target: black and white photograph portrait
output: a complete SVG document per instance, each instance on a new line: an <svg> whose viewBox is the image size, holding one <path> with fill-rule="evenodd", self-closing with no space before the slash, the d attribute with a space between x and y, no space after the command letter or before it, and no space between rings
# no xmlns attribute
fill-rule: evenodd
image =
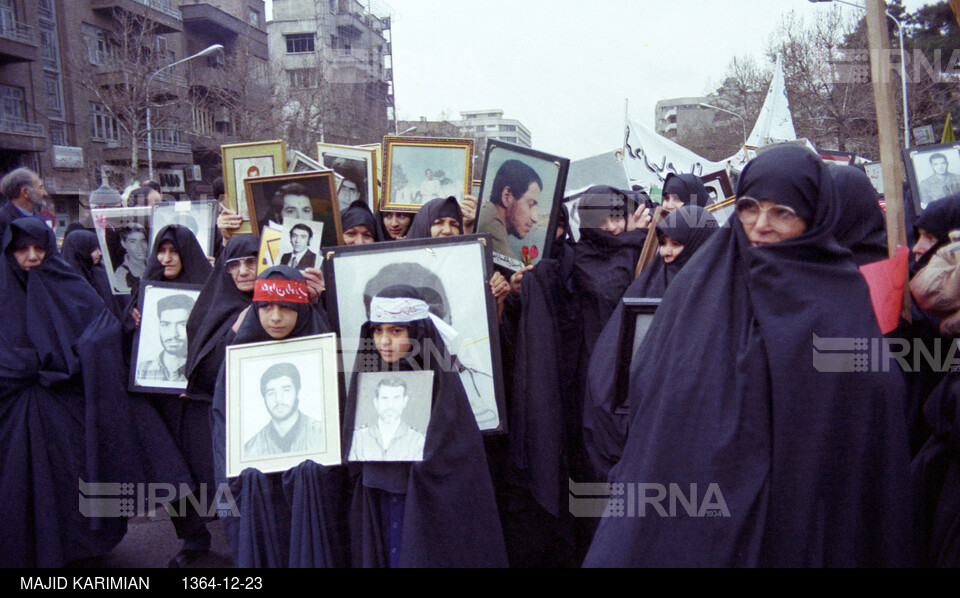
<svg viewBox="0 0 960 598"><path fill-rule="evenodd" d="M180 225L192 230L207 257L214 257L214 233L218 202L214 200L203 201L160 202L153 205L152 228L150 247L153 247L156 236L160 230L170 225Z"/></svg>
<svg viewBox="0 0 960 598"><path fill-rule="evenodd" d="M321 242L323 230L323 223L287 217L284 221L282 235L279 248L279 265L290 266L302 271L308 268L319 268L321 264Z"/></svg>
<svg viewBox="0 0 960 598"><path fill-rule="evenodd" d="M472 188L472 164L474 141L465 139L387 137L384 142L385 162L385 187L384 208L405 209L417 208L436 198L455 197L460 204Z"/></svg>
<svg viewBox="0 0 960 598"><path fill-rule="evenodd" d="M324 465L340 464L339 405L336 364L336 340L332 334L291 340L229 347L227 353L227 452L228 474L232 478L248 468L255 468L264 473L285 471L309 459Z"/></svg>
<svg viewBox="0 0 960 598"><path fill-rule="evenodd" d="M134 208L109 208L92 210L92 217L102 253L102 258L114 295L129 295L133 287L143 274L146 268L146 261L150 251L152 207L136 207Z"/></svg>
<svg viewBox="0 0 960 598"><path fill-rule="evenodd" d="M347 461L364 462L422 462L426 435L430 420L434 372L430 371L411 371L407 372L372 372L359 374L355 424Z"/></svg>
<svg viewBox="0 0 960 598"><path fill-rule="evenodd" d="M350 248L336 248L332 260L337 318L341 335L345 385L351 380L362 326L368 321L371 301L382 290L398 284L415 285L426 299L431 313L451 328L451 338L444 339L451 354L457 356L461 378L480 429L488 431L498 429L503 421L503 400L497 322L487 281L492 274L487 268L489 249L476 235L451 239L432 239Z"/></svg>
<svg viewBox="0 0 960 598"><path fill-rule="evenodd" d="M514 271L539 262L547 253L556 229L556 214L562 200L569 160L491 140L488 144L478 217L477 232L491 234L494 261L497 265Z"/></svg>
<svg viewBox="0 0 960 598"><path fill-rule="evenodd" d="M334 187L334 178L332 172L312 172L262 177L253 181L247 181L248 198L250 203L251 221L257 232L272 224L279 228L283 227L287 218L323 223L321 246L337 246L341 237L339 203Z"/></svg>
<svg viewBox="0 0 960 598"><path fill-rule="evenodd" d="M340 205L345 207L357 200L363 200L374 213L377 208L377 179L376 174L377 168L376 153L373 149L318 143L318 156L324 167L332 170L341 178L337 183L337 195Z"/></svg>
<svg viewBox="0 0 960 598"><path fill-rule="evenodd" d="M925 209L929 203L950 195L960 193L960 145L950 144L927 145L920 148L911 148L904 150L908 174L918 211Z"/></svg>
<svg viewBox="0 0 960 598"><path fill-rule="evenodd" d="M199 286L178 285L169 283L149 283L142 288L141 321L135 340L132 370L131 390L181 393L187 388L185 369L188 343L186 325L201 290Z"/></svg>

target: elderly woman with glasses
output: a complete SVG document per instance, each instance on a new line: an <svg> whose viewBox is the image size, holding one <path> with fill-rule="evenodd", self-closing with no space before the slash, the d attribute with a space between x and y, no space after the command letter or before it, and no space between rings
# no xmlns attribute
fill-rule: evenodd
<svg viewBox="0 0 960 598"><path fill-rule="evenodd" d="M588 566L892 566L910 564L909 457L904 418L904 383L900 372L870 357L870 339L882 339L867 289L850 252L835 239L842 211L832 178L817 154L790 145L769 149L746 166L739 182L737 216L709 240L672 282L640 349L630 377L628 437L622 459L612 469L608 481L624 485L625 517L602 519L586 560Z"/></svg>

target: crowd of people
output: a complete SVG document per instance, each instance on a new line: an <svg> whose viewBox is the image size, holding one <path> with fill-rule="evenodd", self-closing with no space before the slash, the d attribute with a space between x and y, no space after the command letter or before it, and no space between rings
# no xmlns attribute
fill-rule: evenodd
<svg viewBox="0 0 960 598"><path fill-rule="evenodd" d="M907 209L912 245L909 310L896 330L882 335L861 267L888 257L884 214L868 177L854 166L829 166L806 148L786 144L761 153L740 173L734 214L723 224L706 209L710 199L698 176L667 175L658 206L645 193L597 185L561 207L548 256L517 271L488 272L485 287L496 302L505 393L505 433L481 433L453 354L421 280L389 285L370 299L350 380L340 397L343 466L307 461L286 472L227 475L227 347L338 333L324 270L300 257L258 273L259 236L239 233L241 215L225 208L218 214L215 257L207 258L190 229L174 223L159 231L138 275L129 265L131 296L115 296L102 265L96 234L72 225L59 248L53 231L36 216L46 196L38 174L19 168L1 180L0 235L5 262L0 270L0 352L0 565L31 567L94 563L124 538L125 518L83 515L77 507L77 483L165 483L184 490L166 499L182 547L169 566L188 567L210 549L213 513L217 513L237 567L960 566L960 360L901 359L866 346L897 341L927 355L951 355L960 331L960 227L960 194L933 201L921 215ZM137 288L155 280L203 286L188 318L183 359L154 364L188 380L182 395L128 391L133 334L141 324ZM341 212L343 243L359 245L471 234L476 227L477 201L439 197L414 212L373 211L359 198ZM377 430L358 427L358 377L368 372L432 371L429 426L419 432L383 415ZM267 426L249 442L257 446L306 446L315 423L295 409L277 409L286 434ZM656 314L631 359L624 362L619 338L629 321L623 298L660 299ZM600 482L610 493L607 509L588 518L572 507L572 484ZM825 338L864 352L853 367L823 368L816 358ZM301 392L301 372L286 366L263 376L262 392L285 383L293 394ZM387 454L384 437L407 442L397 458L347 459L347 454ZM408 401L401 381L386 378L396 400ZM349 438L355 428L371 437L351 450ZM200 489L228 488L229 504L212 504L224 495ZM133 194L148 205L152 187ZM626 370L626 392L616 382Z"/></svg>

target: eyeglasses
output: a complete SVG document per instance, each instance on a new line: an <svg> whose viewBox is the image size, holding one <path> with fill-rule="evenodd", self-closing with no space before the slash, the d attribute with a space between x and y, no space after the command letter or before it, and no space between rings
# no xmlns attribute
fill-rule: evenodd
<svg viewBox="0 0 960 598"><path fill-rule="evenodd" d="M752 198L742 198L736 202L736 210L739 220L745 225L754 225L758 220L761 214L765 214L767 223L775 230L782 232L791 229L801 218L793 209L779 204L766 208L762 208L759 201Z"/></svg>
<svg viewBox="0 0 960 598"><path fill-rule="evenodd" d="M245 258L240 258L228 261L226 264L226 269L228 273L233 274L240 270L241 266L251 271L255 271L257 267L257 258L253 257L247 257Z"/></svg>

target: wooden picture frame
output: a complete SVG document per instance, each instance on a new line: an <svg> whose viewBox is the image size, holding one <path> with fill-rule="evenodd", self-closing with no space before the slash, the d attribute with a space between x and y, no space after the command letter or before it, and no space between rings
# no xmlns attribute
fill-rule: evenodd
<svg viewBox="0 0 960 598"><path fill-rule="evenodd" d="M225 145L221 146L222 165L227 208L240 214L244 221L237 233L257 233L256 227L251 224L243 181L247 178L278 175L286 173L286 149L284 140L268 141Z"/></svg>
<svg viewBox="0 0 960 598"><path fill-rule="evenodd" d="M507 415L502 371L496 302L488 286L494 272L488 234L450 237L412 240L333 248L327 251L324 260L327 312L341 342L342 387L345 394L352 375L360 341L360 330L368 320L369 301L379 290L398 283L411 284L422 289L430 297L431 311L458 332L458 346L448 348L466 366L460 374L481 430L486 433L506 433Z"/></svg>
<svg viewBox="0 0 960 598"><path fill-rule="evenodd" d="M146 281L141 283L137 304L141 314L141 320L135 331L132 349L129 382L129 390L136 392L179 395L186 391L188 383L185 374L187 343L186 324L202 290L203 285L187 285L168 282ZM181 367L171 371L166 357L169 353L171 360L183 359Z"/></svg>
<svg viewBox="0 0 960 598"><path fill-rule="evenodd" d="M942 144L915 146L903 150L904 163L917 215L921 214L931 202L960 192L960 145L960 141ZM941 168L942 161L946 161L944 173L937 172Z"/></svg>
<svg viewBox="0 0 960 598"><path fill-rule="evenodd" d="M700 177L701 181L707 188L708 192L712 189L717 193L717 197L710 205L723 202L728 198L732 197L735 193L728 174L725 170L714 172Z"/></svg>
<svg viewBox="0 0 960 598"><path fill-rule="evenodd" d="M234 479L249 467L265 473L276 473L289 470L308 460L327 466L341 465L342 461L337 363L337 340L334 333L270 342L228 346L226 350L226 476ZM269 427L274 425L274 418L267 405L262 390L275 383L280 385L287 380L299 384L297 391L300 430L291 450L285 452L270 443Z"/></svg>
<svg viewBox="0 0 960 598"><path fill-rule="evenodd" d="M476 233L491 233L494 264L510 273L515 272L528 265L534 265L549 254L554 241L560 205L563 201L570 161L565 158L497 140L488 140L480 195L478 199ZM502 171L511 172L525 181L532 181L519 195L509 194L522 209L514 212L493 201L492 195L498 192L494 185ZM537 179L540 187L535 207L526 199L535 188ZM510 187L506 186L500 191L501 195Z"/></svg>
<svg viewBox="0 0 960 598"><path fill-rule="evenodd" d="M350 146L322 143L317 143L318 161L326 168L335 172L339 175L336 191L341 200L341 209L345 209L354 201L358 199L364 200L372 212L376 213L379 202L379 190L377 184L377 174L378 166L376 150L357 146ZM350 197L345 185L352 185L357 186L357 197Z"/></svg>
<svg viewBox="0 0 960 598"><path fill-rule="evenodd" d="M388 211L417 212L425 203L438 197L454 197L461 203L472 191L472 170L475 142L472 138L431 138L386 136L383 143L384 174L383 179L383 195L380 208Z"/></svg>
<svg viewBox="0 0 960 598"><path fill-rule="evenodd" d="M333 246L342 244L341 209L335 187L335 177L333 171L296 173L247 179L245 183L250 221L256 231L260 231L270 220L281 226L277 219L281 219L283 206L275 203L275 195L290 185L299 185L303 187L297 195L302 194L304 188L310 201L309 216L305 215L306 205L299 205L297 218L325 223L321 246Z"/></svg>
<svg viewBox="0 0 960 598"><path fill-rule="evenodd" d="M616 377L614 388L615 396L615 413L620 414L629 414L629 403L628 398L630 373L639 348L662 301L660 298L623 298L622 302L623 308L623 325L620 330L618 345Z"/></svg>

